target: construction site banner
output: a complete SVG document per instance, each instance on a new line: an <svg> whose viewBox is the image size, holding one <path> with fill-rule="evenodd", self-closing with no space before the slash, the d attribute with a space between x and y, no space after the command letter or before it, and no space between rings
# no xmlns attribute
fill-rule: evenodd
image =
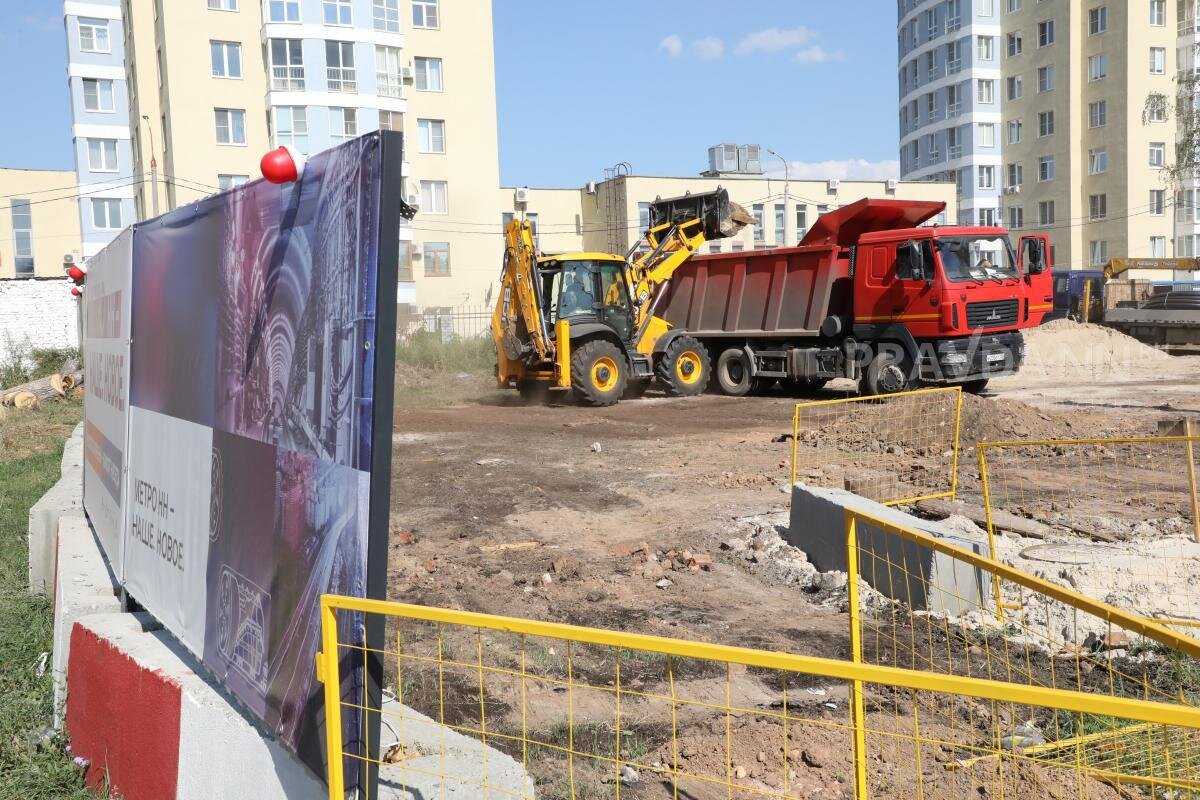
<svg viewBox="0 0 1200 800"><path fill-rule="evenodd" d="M320 737L322 697L312 669L320 638L319 597L328 591L368 597L384 595L395 318L394 290L399 232L399 206L381 191L383 185L400 186L401 135L377 132L312 157L296 182L280 186L259 180L171 212L134 228L128 498L123 579L128 592L184 643L276 736L317 771L323 771ZM378 677L359 654L341 691L361 697L366 680L377 693ZM365 645L362 625L350 622L343 634ZM344 730L356 741L362 733L362 719L351 717Z"/></svg>
<svg viewBox="0 0 1200 800"><path fill-rule="evenodd" d="M127 230L88 262L87 290L83 298L82 314L84 365L86 375L83 486L84 506L115 575L121 577L125 497L125 480L128 422L130 311L130 285L133 235Z"/></svg>

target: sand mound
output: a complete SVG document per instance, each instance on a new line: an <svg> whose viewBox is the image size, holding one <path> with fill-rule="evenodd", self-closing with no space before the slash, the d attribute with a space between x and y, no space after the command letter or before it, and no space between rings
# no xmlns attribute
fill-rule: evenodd
<svg viewBox="0 0 1200 800"><path fill-rule="evenodd" d="M1026 354L1022 372L1035 375L1053 375L1057 377L1093 377L1120 372L1125 373L1141 369L1149 369L1159 372L1185 371L1185 365L1165 352L1158 350L1110 328L1060 319L1024 332Z"/></svg>

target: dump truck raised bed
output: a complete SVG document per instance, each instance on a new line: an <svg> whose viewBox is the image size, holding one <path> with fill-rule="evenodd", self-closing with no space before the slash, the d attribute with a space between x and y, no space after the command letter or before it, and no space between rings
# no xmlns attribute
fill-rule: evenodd
<svg viewBox="0 0 1200 800"><path fill-rule="evenodd" d="M990 377L1017 371L1023 357L1022 329L1038 325L1053 306L1049 243L1045 235L1022 236L1015 251L1005 230L996 227L920 226L944 210L943 202L864 199L821 216L798 246L695 256L677 270L660 303L662 318L671 326L664 338L683 335L704 346L713 362L713 386L728 395L745 395L781 380L813 389L836 377L858 380L863 394L887 394L920 385L960 384L970 391L981 391Z"/></svg>

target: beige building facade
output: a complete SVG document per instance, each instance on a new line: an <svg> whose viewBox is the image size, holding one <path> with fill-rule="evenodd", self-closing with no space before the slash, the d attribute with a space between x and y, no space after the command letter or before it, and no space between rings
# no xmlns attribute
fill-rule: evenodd
<svg viewBox="0 0 1200 800"><path fill-rule="evenodd" d="M78 206L75 170L33 170L0 168L0 195L5 198L0 205L0 279L63 277L66 256L80 262L82 256L80 220Z"/></svg>
<svg viewBox="0 0 1200 800"><path fill-rule="evenodd" d="M1100 268L1112 258L1170 257L1174 255L1174 189L1164 167L1173 162L1176 136L1174 106L1176 68L1177 4L1166 0L1132 0L1128 2L1084 2L1080 0L1003 0L1003 57L1002 203L1004 220L1010 229L1036 229L1050 233L1056 269Z"/></svg>

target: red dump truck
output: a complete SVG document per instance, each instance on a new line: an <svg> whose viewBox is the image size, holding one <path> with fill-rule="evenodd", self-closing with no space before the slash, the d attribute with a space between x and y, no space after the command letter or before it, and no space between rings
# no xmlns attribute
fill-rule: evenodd
<svg viewBox="0 0 1200 800"><path fill-rule="evenodd" d="M1015 250L1005 230L996 227L920 226L946 209L941 202L864 199L821 216L798 246L696 256L680 269L666 290L664 319L702 342L715 360L713 385L725 394L741 396L781 381L815 389L834 377L857 380L863 394L887 394L923 385L961 384L967 391L980 392L991 377L1016 372L1023 358L1022 329L1038 326L1053 305L1049 239L1044 235L1022 236Z"/></svg>

